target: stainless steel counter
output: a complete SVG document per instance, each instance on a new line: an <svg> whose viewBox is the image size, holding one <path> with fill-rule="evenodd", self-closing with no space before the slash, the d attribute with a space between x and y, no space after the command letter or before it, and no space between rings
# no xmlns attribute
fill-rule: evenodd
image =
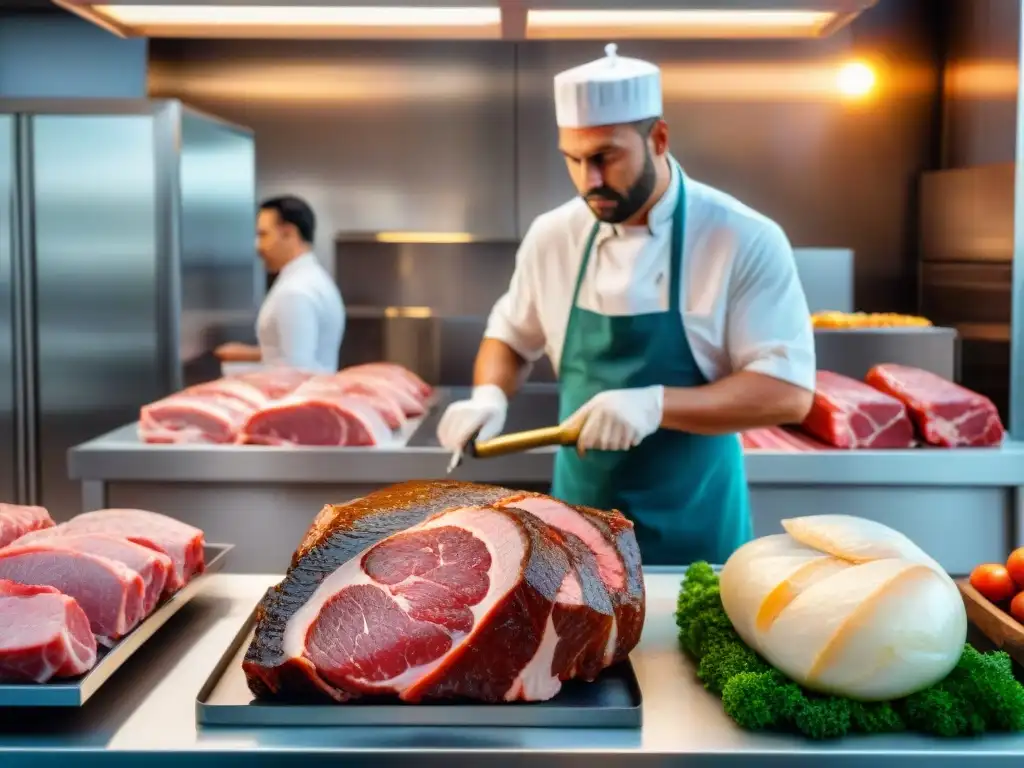
<svg viewBox="0 0 1024 768"><path fill-rule="evenodd" d="M170 765L211 766L329 765L432 768L529 767L572 768L702 766L869 766L876 768L913 764L962 768L977 766L1019 766L1024 756L1024 735L995 735L973 740L946 741L918 736L861 737L820 744L785 735L752 734L739 730L725 715L718 699L705 691L695 678L693 666L678 650L673 614L680 578L677 574L658 573L647 576L648 617L641 643L632 656L644 698L644 723L642 731L468 728L323 728L247 730L197 729L194 713L196 695L220 656L266 588L277 579L266 575L218 575L203 594L184 609L80 711L21 713L0 710L0 763L4 768L156 766Z"/></svg>

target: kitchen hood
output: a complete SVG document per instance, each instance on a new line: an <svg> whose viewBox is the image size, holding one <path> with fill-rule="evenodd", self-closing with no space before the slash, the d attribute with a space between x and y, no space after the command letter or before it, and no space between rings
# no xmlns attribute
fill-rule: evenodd
<svg viewBox="0 0 1024 768"><path fill-rule="evenodd" d="M791 39L824 37L833 33L879 0L390 0L300 0L294 3L287 0L51 0L54 4L77 14L121 37L331 39L428 39L559 40L698 39Z"/></svg>

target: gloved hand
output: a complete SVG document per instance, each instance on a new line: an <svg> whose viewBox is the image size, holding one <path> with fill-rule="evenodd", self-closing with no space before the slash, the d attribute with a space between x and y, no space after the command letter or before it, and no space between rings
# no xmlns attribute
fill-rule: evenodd
<svg viewBox="0 0 1024 768"><path fill-rule="evenodd" d="M634 447L659 428L663 417L664 387L658 385L643 388L612 390L599 393L586 403L565 421L567 426L582 426L577 446L579 451L593 450L622 451Z"/></svg>
<svg viewBox="0 0 1024 768"><path fill-rule="evenodd" d="M478 441L495 437L502 431L507 414L508 402L502 389L494 385L483 385L474 388L470 399L453 403L447 408L438 425L437 436L440 443L445 449L453 451L463 448L479 429Z"/></svg>

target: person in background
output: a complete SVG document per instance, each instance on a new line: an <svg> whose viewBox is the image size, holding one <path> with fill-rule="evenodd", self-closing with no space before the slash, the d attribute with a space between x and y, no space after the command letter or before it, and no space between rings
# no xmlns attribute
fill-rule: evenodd
<svg viewBox="0 0 1024 768"><path fill-rule="evenodd" d="M788 238L776 223L726 194L689 177L669 152L669 128L663 118L660 70L650 63L618 56L612 44L605 58L562 73L555 78L555 103L560 149L579 197L535 219L522 241L508 292L494 306L475 362L473 395L448 407L439 424L438 439L448 450L460 450L469 440L493 437L503 429L509 400L527 377L531 363L547 352L559 375L559 420L581 427L578 448L561 448L557 455L551 494L568 503L620 511L633 520L644 563L678 565L704 559L719 564L753 535L739 431L801 421L811 408L815 383L815 351L810 317Z"/></svg>
<svg viewBox="0 0 1024 768"><path fill-rule="evenodd" d="M315 232L315 216L309 205L296 196L282 196L266 200L260 206L257 221L257 250L268 272L277 276L262 305L256 323L258 346L232 342L219 346L215 353L222 362L249 362L292 367L313 372L328 373L337 371L339 354L346 323L345 307L337 285L312 251Z"/></svg>

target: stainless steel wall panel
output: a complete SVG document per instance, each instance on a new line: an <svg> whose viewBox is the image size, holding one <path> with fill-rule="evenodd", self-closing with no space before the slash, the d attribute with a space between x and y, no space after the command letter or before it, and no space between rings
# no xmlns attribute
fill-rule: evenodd
<svg viewBox="0 0 1024 768"><path fill-rule="evenodd" d="M181 110L181 132L179 177L180 203L180 264L175 271L179 279L180 319L178 355L183 362L192 360L213 349L227 328L237 325L252 325L263 293L263 270L255 252L256 180L254 140L250 132L207 117L186 108Z"/></svg>
<svg viewBox="0 0 1024 768"><path fill-rule="evenodd" d="M1016 156L1018 56L1020 44L1021 4L1015 0L953 0L944 4L950 7L949 30L944 76L942 167L953 168L1013 162Z"/></svg>
<svg viewBox="0 0 1024 768"><path fill-rule="evenodd" d="M318 214L317 252L331 270L334 265L334 239L338 232L395 230L468 232L484 239L515 238L514 46L483 43L463 43L262 41L258 46L246 41L155 40L151 42L150 95L174 97L251 127L256 135L258 184L260 196L289 192L306 197Z"/></svg>
<svg viewBox="0 0 1024 768"><path fill-rule="evenodd" d="M920 258L926 262L1010 262L1013 254L1015 168L1013 162L937 171L923 174L920 186Z"/></svg>
<svg viewBox="0 0 1024 768"><path fill-rule="evenodd" d="M14 289L12 269L15 252L15 223L12 219L16 191L15 176L15 144L14 140L15 118L10 115L0 115L0 501L17 501L17 473L18 453L15 420L15 394Z"/></svg>
<svg viewBox="0 0 1024 768"><path fill-rule="evenodd" d="M154 120L151 115L39 115L32 119L36 295L38 323L38 354L37 375L42 502L61 518L78 510L79 488L67 480L65 453L69 447L138 417L139 406L166 393L161 376L157 290L160 256L156 234L158 207Z"/></svg>

